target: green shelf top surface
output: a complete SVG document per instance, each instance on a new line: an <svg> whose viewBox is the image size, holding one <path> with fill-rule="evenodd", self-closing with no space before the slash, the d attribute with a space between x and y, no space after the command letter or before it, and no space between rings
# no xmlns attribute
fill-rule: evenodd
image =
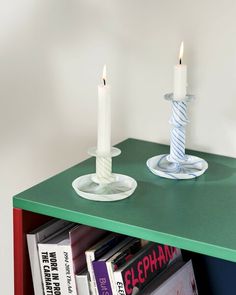
<svg viewBox="0 0 236 295"><path fill-rule="evenodd" d="M43 182L17 195L13 199L14 207L93 226L153 241L176 246L188 250L228 260L236 262L236 159L212 154L194 151L187 151L186 153L198 156L208 161L209 167L205 174L196 179L186 180L173 180L161 178L151 173L146 166L147 159L153 156L169 152L169 146L133 139L128 139L117 145L123 152L119 157L113 158L113 172L129 175L138 181L138 186L135 192L130 198L115 202L97 202L86 200L78 196L73 189L71 184L74 179L82 175L95 172L95 159L91 158L82 162Z"/></svg>

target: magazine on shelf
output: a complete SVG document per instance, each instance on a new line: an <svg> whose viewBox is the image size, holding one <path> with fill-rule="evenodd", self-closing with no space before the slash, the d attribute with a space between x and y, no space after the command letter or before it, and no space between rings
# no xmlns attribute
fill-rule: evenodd
<svg viewBox="0 0 236 295"><path fill-rule="evenodd" d="M152 279L165 270L170 266L173 262L182 257L181 250L175 247L150 242L142 249L126 264L114 272L114 278L116 285L117 293L121 295L130 295L134 292L141 291Z"/></svg>
<svg viewBox="0 0 236 295"><path fill-rule="evenodd" d="M85 252L87 265L89 276L91 283L91 293L94 295L98 295L98 293L95 275L93 269L93 267L92 262L100 258L106 253L109 251L120 242L126 238L126 236L114 233L112 233L108 235L108 236L101 240L90 248Z"/></svg>
<svg viewBox="0 0 236 295"><path fill-rule="evenodd" d="M38 249L40 265L44 292L44 295L48 295L65 294L65 290L63 290L62 277L62 270L60 267L57 245L60 241L64 240L67 236L70 228L68 228L65 230L63 229L52 236L44 240L38 244ZM70 227L73 227L73 223Z"/></svg>
<svg viewBox="0 0 236 295"><path fill-rule="evenodd" d="M157 279L154 278L152 282L139 294L142 295L198 295L198 291L191 260L186 263L183 262L177 263L172 266Z"/></svg>
<svg viewBox="0 0 236 295"><path fill-rule="evenodd" d="M86 266L85 251L95 243L106 235L107 235L107 231L84 225L77 225L71 229L68 233L67 237L58 244L58 252L60 259L59 261L61 269L62 269L61 278L63 286L67 293L64 293L72 295L77 294L76 285L75 275L83 270Z"/></svg>
<svg viewBox="0 0 236 295"><path fill-rule="evenodd" d="M128 237L127 236L124 240L119 243L104 255L99 259L92 262L94 272L98 291L99 295L104 295L104 293L107 295L112 295L112 292L111 285L106 264L106 261L113 255L128 243L134 238Z"/></svg>
<svg viewBox="0 0 236 295"><path fill-rule="evenodd" d="M44 224L27 234L27 242L30 261L31 271L33 283L34 290L34 294L37 295L44 295L43 288L42 280L41 271L38 253L38 243L52 235L63 228L63 229L71 223L68 221L56 219L53 219L48 222Z"/></svg>
<svg viewBox="0 0 236 295"><path fill-rule="evenodd" d="M106 261L106 265L110 282L111 283L112 293L115 294L117 293L116 287L116 283L114 277L114 271L121 267L125 264L130 260L131 260L136 253L141 250L141 248L145 245L141 239L135 238L132 240L127 244L122 249L117 252L110 258Z"/></svg>

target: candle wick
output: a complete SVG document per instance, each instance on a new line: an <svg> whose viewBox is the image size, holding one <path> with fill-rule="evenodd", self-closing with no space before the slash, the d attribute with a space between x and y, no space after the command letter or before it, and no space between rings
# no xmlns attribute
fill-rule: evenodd
<svg viewBox="0 0 236 295"><path fill-rule="evenodd" d="M181 66L182 62L181 58L180 57L179 63Z"/></svg>
<svg viewBox="0 0 236 295"><path fill-rule="evenodd" d="M103 81L104 86L106 86L106 80L104 78Z"/></svg>

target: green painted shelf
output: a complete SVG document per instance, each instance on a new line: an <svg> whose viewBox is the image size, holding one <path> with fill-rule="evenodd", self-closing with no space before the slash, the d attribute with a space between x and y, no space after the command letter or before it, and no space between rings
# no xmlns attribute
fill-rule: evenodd
<svg viewBox="0 0 236 295"><path fill-rule="evenodd" d="M94 172L95 162L93 157L15 196L13 200L14 207L42 214L60 218L142 238L153 241L173 245L188 250L236 262L236 159L202 152L191 151L191 154L204 158L209 164L209 168L206 173L197 179L189 180L168 180L154 175L146 168L146 160L152 156L169 152L169 146L133 139L128 139L117 145L122 150L122 154L113 160L113 168L114 172L126 174L136 179L138 183L138 187L133 195L126 200L115 202L94 202L80 198L73 190L71 184L74 179L81 175Z"/></svg>

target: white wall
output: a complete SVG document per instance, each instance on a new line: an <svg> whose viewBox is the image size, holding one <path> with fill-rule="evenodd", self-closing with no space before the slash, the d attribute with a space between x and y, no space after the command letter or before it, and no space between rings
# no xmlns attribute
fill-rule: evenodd
<svg viewBox="0 0 236 295"><path fill-rule="evenodd" d="M185 40L185 51L184 60L188 66L189 92L196 94L197 100L189 106L191 123L188 128L187 146L193 148L232 156L236 156L235 112L236 102L236 38L236 4L234 0L205 1L181 0L177 1L165 0L109 0L100 1L90 0L34 0L1 0L0 5L0 121L0 160L1 166L0 207L1 261L0 276L1 295L13 294L12 271L12 233L11 196L87 157L86 149L96 143L96 93L103 64L107 63L113 94L113 144L127 137L133 137L166 143L169 141L169 128L170 106L163 98L163 94L172 91L173 65L177 62L177 58L180 42Z"/></svg>
<svg viewBox="0 0 236 295"><path fill-rule="evenodd" d="M235 114L236 106L236 17L236 4L234 0L217 1L209 0L205 1L181 0L177 1L165 0L153 1L127 1L123 9L123 24L126 41L126 53L128 57L128 86L126 93L129 104L128 134L134 137L165 143L169 142L169 126L168 121L171 114L171 105L163 99L163 94L173 91L173 66L177 61L181 41L184 40L185 44L184 63L188 64L188 92L196 95L197 100L189 105L189 113L190 123L187 130L187 147L227 155L236 156L236 118Z"/></svg>
<svg viewBox="0 0 236 295"><path fill-rule="evenodd" d="M120 85L125 78L121 72L124 67L124 53L122 41L116 29L119 20L116 16L116 3L104 2L102 6L98 1L46 1L35 1L29 0L0 2L0 95L1 99L0 116L0 133L1 137L0 152L1 173L0 178L0 221L1 227L0 234L0 259L1 263L0 272L0 293L5 295L13 294L12 269L12 208L11 201L12 195L76 163L87 156L87 148L96 145L96 117L97 85L100 81L103 64L107 62L108 72L113 88L113 142L117 142L125 138L125 109L121 102L124 98L125 91Z"/></svg>

